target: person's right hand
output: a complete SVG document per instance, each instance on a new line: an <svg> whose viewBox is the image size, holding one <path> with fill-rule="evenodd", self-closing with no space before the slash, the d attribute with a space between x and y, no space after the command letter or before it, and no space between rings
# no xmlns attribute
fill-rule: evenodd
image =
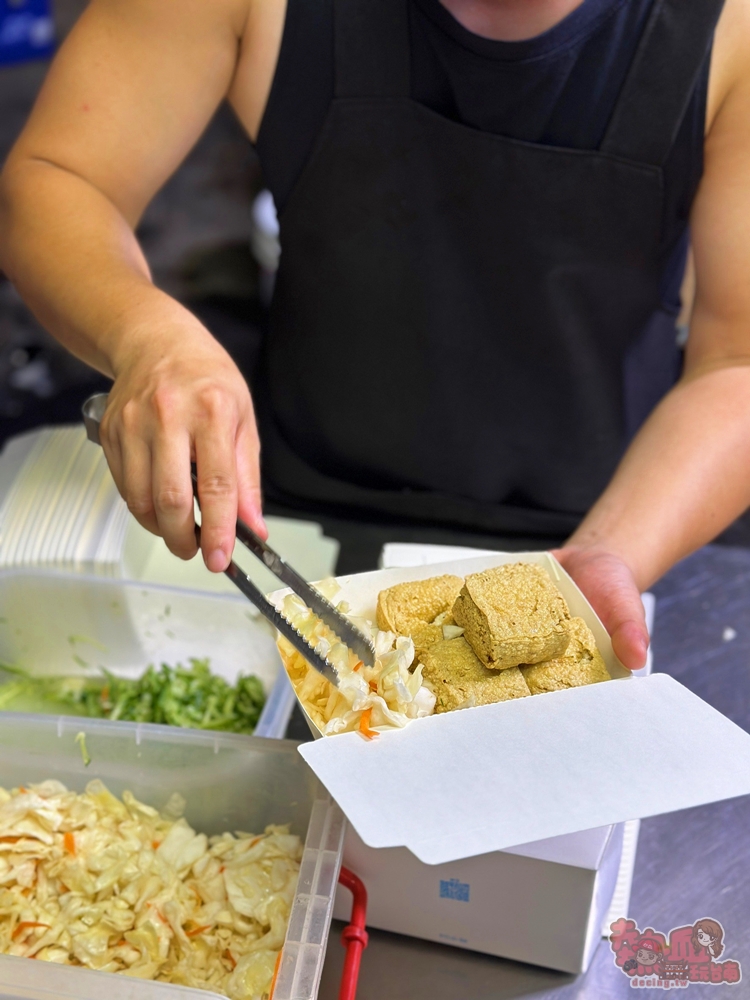
<svg viewBox="0 0 750 1000"><path fill-rule="evenodd" d="M132 514L148 530L163 537L172 553L187 560L197 553L190 461L196 462L201 519L201 548L207 568L218 573L229 564L235 541L235 523L238 516L265 539L267 532L262 518L259 479L259 442L251 398L245 381L229 355L193 317L177 329L151 332L148 338L133 337L115 369L115 379L99 435L115 481Z"/></svg>

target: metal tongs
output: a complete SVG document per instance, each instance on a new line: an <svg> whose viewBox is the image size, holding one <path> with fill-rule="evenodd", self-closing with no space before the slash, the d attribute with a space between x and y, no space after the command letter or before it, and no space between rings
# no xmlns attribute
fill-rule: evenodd
<svg viewBox="0 0 750 1000"><path fill-rule="evenodd" d="M336 635L346 645L368 666L374 666L375 650L372 642L341 613L317 590L309 584L245 523L238 519L236 526L236 537L284 584L297 594L300 598ZM316 650L286 617L282 615L235 562L231 561L224 572L242 593L304 658L316 670L337 687L338 677L336 669L326 656ZM108 394L100 393L90 397L83 405L83 418L89 440L100 445L99 428L107 405ZM196 466L192 465L192 479L194 494L198 498ZM196 535L200 541L200 529L196 526Z"/></svg>

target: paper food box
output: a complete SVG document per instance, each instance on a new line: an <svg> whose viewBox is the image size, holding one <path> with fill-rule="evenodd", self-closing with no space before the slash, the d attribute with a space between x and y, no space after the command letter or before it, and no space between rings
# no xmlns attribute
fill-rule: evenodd
<svg viewBox="0 0 750 1000"><path fill-rule="evenodd" d="M384 570L340 578L335 602L347 601L349 613L375 622L378 592L398 583L449 574L463 576L511 562L537 563L546 569L567 602L571 616L586 620L612 678L605 682L419 718L367 740L357 731L324 737L309 716L308 721L317 739L298 750L339 804L351 824L344 861L363 878L370 894L369 925L570 972L584 971L591 959L616 882L624 821L665 813L750 793L750 736L668 675L631 676L615 658L607 632L576 585L548 552L493 554L441 564ZM650 764L639 773L659 775L657 781L640 780L637 760ZM271 596L278 604L286 591Z"/></svg>

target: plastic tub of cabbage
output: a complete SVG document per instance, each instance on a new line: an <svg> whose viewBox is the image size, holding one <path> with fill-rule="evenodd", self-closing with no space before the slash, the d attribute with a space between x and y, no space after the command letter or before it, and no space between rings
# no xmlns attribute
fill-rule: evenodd
<svg viewBox="0 0 750 1000"><path fill-rule="evenodd" d="M274 737L283 737L294 703L294 695L281 668L273 630L241 594L219 594L32 567L0 568L0 711L91 716L222 730Z"/></svg>
<svg viewBox="0 0 750 1000"><path fill-rule="evenodd" d="M204 1000L211 996L248 1000L315 1000L320 980L341 859L344 824L342 814L305 765L292 742L139 724L0 713L0 1000L101 1000Z"/></svg>

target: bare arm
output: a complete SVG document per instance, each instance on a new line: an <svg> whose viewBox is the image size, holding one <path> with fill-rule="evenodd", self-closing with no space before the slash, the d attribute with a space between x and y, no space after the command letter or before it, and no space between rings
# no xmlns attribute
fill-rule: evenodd
<svg viewBox="0 0 750 1000"><path fill-rule="evenodd" d="M93 0L56 57L31 117L3 171L0 187L0 262L44 325L77 355L115 380L102 432L105 450L118 486L141 523L164 536L171 549L185 558L195 554L189 462L197 459L203 510L203 550L211 569L222 569L232 550L236 512L262 531L257 472L258 442L248 388L229 357L194 316L154 286L133 230L148 202L189 151L235 79L248 10L245 0Z"/></svg>
<svg viewBox="0 0 750 1000"><path fill-rule="evenodd" d="M606 491L560 555L565 565L591 597L614 638L616 650L628 667L641 666L648 643L638 593L651 585L676 562L713 538L750 506L750 126L750 5L744 0L734 0L727 6L727 18L718 41L724 56L720 86L730 77L711 126L706 143L706 168L691 219L697 285L683 378L659 405L632 444ZM731 34L732 46L721 44Z"/></svg>

